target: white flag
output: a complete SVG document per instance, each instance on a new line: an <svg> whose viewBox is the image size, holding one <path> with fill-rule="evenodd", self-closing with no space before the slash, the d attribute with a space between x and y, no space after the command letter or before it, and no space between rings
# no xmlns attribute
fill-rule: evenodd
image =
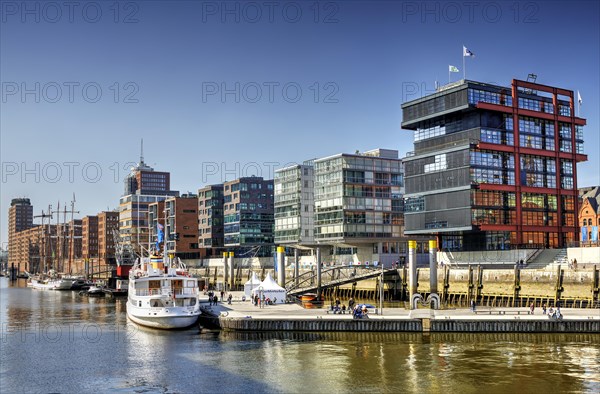
<svg viewBox="0 0 600 394"><path fill-rule="evenodd" d="M464 46L463 47L463 56L466 57L475 57L475 55L469 50Z"/></svg>
<svg viewBox="0 0 600 394"><path fill-rule="evenodd" d="M582 98L579 91L577 91L578 102L580 106L582 103Z"/></svg>
<svg viewBox="0 0 600 394"><path fill-rule="evenodd" d="M459 72L459 69L456 67L452 65L449 65L449 72Z"/></svg>

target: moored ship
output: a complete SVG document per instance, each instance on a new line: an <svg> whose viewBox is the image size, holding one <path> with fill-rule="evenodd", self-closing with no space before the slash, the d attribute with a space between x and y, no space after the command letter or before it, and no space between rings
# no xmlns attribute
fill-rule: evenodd
<svg viewBox="0 0 600 394"><path fill-rule="evenodd" d="M136 263L130 271L128 292L127 311L128 318L134 322L144 326L163 329L172 329L188 327L196 323L201 313L198 298L198 280L190 276L184 264L177 259L177 264L165 264L161 256L152 256Z"/></svg>

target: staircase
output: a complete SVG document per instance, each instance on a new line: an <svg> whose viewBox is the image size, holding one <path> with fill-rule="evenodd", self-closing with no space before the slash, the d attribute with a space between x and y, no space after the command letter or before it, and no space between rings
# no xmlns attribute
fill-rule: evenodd
<svg viewBox="0 0 600 394"><path fill-rule="evenodd" d="M527 263L526 269L544 269L553 265L557 264L562 264L563 262L567 262L567 249L545 249L539 253L531 260Z"/></svg>

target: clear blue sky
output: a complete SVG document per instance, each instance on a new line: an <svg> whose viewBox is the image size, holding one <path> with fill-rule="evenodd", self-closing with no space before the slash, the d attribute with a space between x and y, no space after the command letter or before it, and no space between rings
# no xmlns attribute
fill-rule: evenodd
<svg viewBox="0 0 600 394"><path fill-rule="evenodd" d="M402 156L412 149L412 133L400 130L402 102L432 92L435 80L446 83L450 63L461 70L452 80L462 77L462 45L466 45L477 57L467 59L467 79L509 85L512 78L526 79L528 73L537 73L538 82L580 91L583 99L581 115L589 121L584 133L589 162L579 165L579 186L600 185L599 94L599 2L506 1L480 2L468 9L469 2L349 1L325 2L231 2L157 1L120 2L117 10L113 1L80 2L71 10L61 2L2 2L0 39L1 119L1 242L7 241L7 211L12 197L31 197L36 215L49 204L68 202L75 191L82 216L118 206L128 163L139 160L139 139L144 138L146 162L158 169L171 172L173 189L196 192L203 185L254 173L257 165L264 176L272 176L272 167L331 154L382 147L400 150ZM222 88L234 91L239 82L239 103L232 92L221 97Z"/></svg>

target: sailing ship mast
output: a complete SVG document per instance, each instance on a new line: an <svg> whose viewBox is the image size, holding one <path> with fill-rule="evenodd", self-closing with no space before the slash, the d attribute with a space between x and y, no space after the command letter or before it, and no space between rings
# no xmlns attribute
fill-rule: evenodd
<svg viewBox="0 0 600 394"><path fill-rule="evenodd" d="M40 269L39 264L42 263L42 273L47 271L47 255L46 251L47 243L47 239L46 229L44 226L44 219L49 217L48 222L49 225L52 218L51 204L48 208L48 214L46 214L43 209L41 215L33 216L36 218L41 218L42 222L40 227L41 239L41 247L40 252L38 255L39 262L38 263L38 270Z"/></svg>
<svg viewBox="0 0 600 394"><path fill-rule="evenodd" d="M76 199L75 200L75 195L73 192L73 199L71 202L71 207L70 214L71 212L70 233L69 255L68 266L68 273L71 274L72 265L72 261L74 256L74 236L75 230L74 213L79 213L79 211L75 211L74 208L75 203Z"/></svg>

